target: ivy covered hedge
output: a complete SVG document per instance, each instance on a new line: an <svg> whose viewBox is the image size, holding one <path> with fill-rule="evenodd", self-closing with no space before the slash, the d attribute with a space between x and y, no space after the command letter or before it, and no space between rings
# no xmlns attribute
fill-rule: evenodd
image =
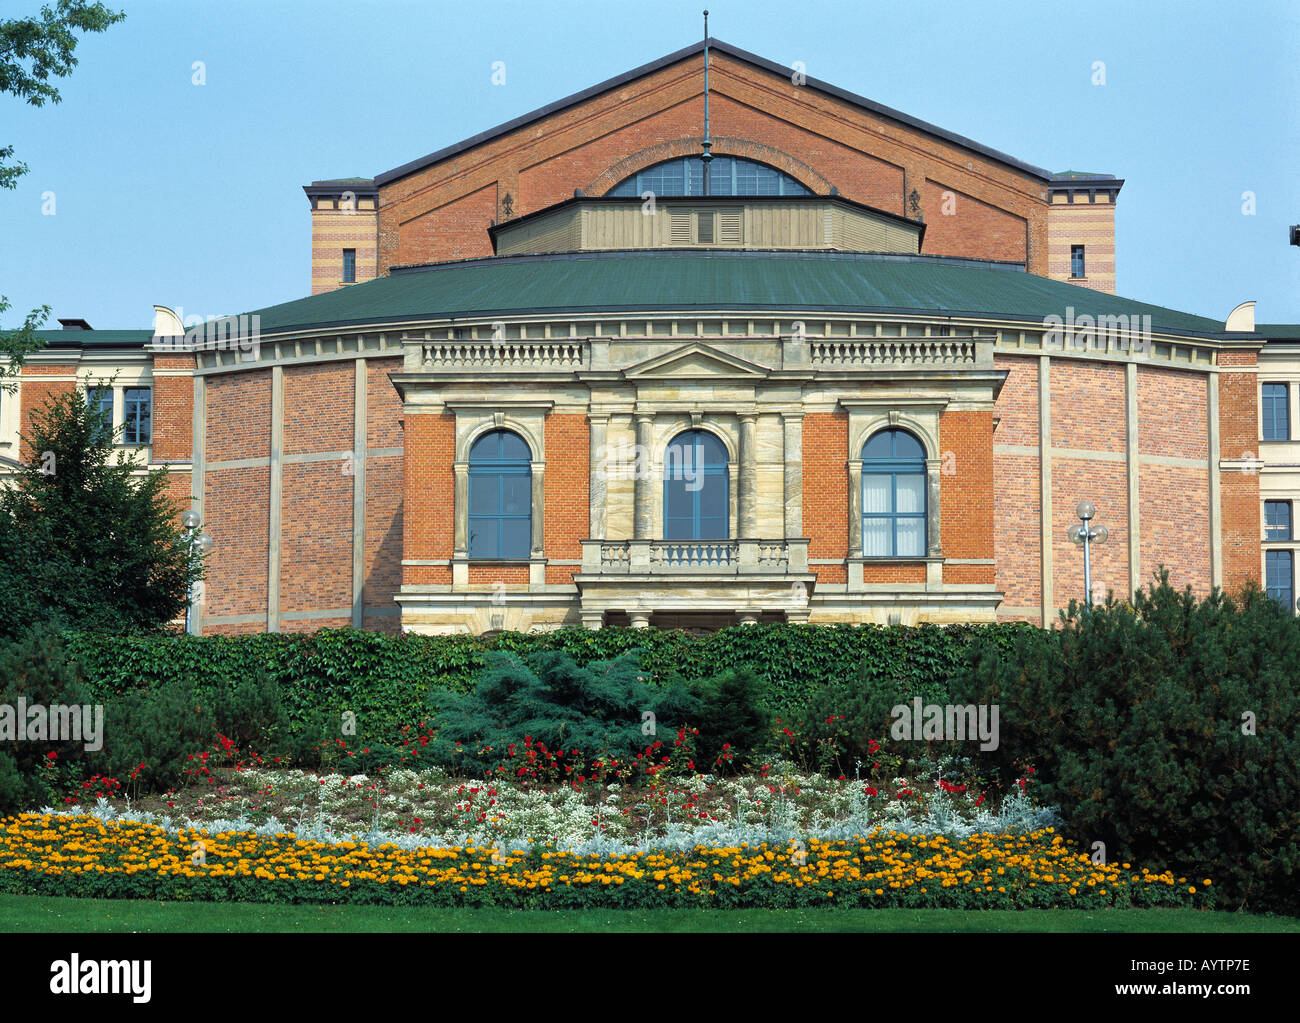
<svg viewBox="0 0 1300 1023"><path fill-rule="evenodd" d="M436 689L467 693L484 665L485 651L567 651L581 664L640 649L643 666L653 679L673 675L692 680L714 676L731 667L747 667L767 683L776 713L798 706L827 683L851 681L910 695L944 693L972 643L991 643L1010 653L1028 625L1002 624L906 627L783 625L738 626L703 635L656 629L607 628L597 631L570 629L535 634L503 633L490 638L466 636L391 636L351 629L326 629L310 634L266 634L235 636L139 636L67 633L66 649L92 691L109 697L138 687L157 688L176 678L190 678L201 692L231 689L242 680L262 676L275 685L291 721L301 722L315 714L350 710L366 723L369 735L390 739L426 715L426 696Z"/></svg>

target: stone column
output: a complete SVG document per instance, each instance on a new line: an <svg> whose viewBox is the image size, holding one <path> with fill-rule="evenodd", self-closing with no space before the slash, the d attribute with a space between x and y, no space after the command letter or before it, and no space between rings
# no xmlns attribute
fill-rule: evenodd
<svg viewBox="0 0 1300 1023"><path fill-rule="evenodd" d="M468 491L469 467L468 462L455 462L453 466L454 478L454 534L453 553L456 558L463 558L467 556L468 548Z"/></svg>
<svg viewBox="0 0 1300 1023"><path fill-rule="evenodd" d="M1044 354L1039 356L1039 442L1038 446L1040 467L1040 573L1041 585L1040 602L1043 627L1050 627L1053 621L1055 610L1053 571L1051 415L1050 355Z"/></svg>
<svg viewBox="0 0 1300 1023"><path fill-rule="evenodd" d="M607 536L607 491L608 469L607 432L608 416L591 414L588 419L590 424L589 445L590 479L589 486L589 539L602 540Z"/></svg>
<svg viewBox="0 0 1300 1023"><path fill-rule="evenodd" d="M1131 361L1125 365L1126 375L1126 456L1128 548L1128 595L1129 600L1142 584L1140 553L1141 530L1139 485L1140 479L1140 458L1139 419L1137 399L1137 364Z"/></svg>
<svg viewBox="0 0 1300 1023"><path fill-rule="evenodd" d="M531 461L531 556L535 558L542 557L544 552L544 511L545 489L544 485L545 461Z"/></svg>
<svg viewBox="0 0 1300 1023"><path fill-rule="evenodd" d="M654 533L653 516L652 478L650 450L652 442L653 415L646 413L636 413L634 417L637 450L635 463L636 473L634 489L634 539L651 539Z"/></svg>
<svg viewBox="0 0 1300 1023"><path fill-rule="evenodd" d="M802 413L788 413L783 416L784 510L784 539L802 537Z"/></svg>
<svg viewBox="0 0 1300 1023"><path fill-rule="evenodd" d="M753 413L742 413L740 417L739 472L738 499L738 530L740 538L757 538L757 516L758 506L757 483L757 448L756 425L757 415Z"/></svg>
<svg viewBox="0 0 1300 1023"><path fill-rule="evenodd" d="M283 366L273 366L272 371L271 424L269 468L270 491L268 537L268 567L267 632L279 632L282 525L284 408Z"/></svg>
<svg viewBox="0 0 1300 1023"><path fill-rule="evenodd" d="M848 512L849 558L859 558L863 556L862 511L862 462L860 458L850 458L847 465L849 477L848 492Z"/></svg>

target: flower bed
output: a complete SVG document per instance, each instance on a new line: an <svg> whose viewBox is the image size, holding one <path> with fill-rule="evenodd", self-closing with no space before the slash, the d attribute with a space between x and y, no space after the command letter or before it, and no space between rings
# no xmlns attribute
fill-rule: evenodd
<svg viewBox="0 0 1300 1023"><path fill-rule="evenodd" d="M1153 873L1127 864L1098 865L1071 850L1051 828L1020 835L981 833L954 842L941 836L878 831L847 841L726 846L594 856L546 848L422 847L299 840L292 834L264 836L248 832L170 831L154 823L104 820L92 815L25 814L0 821L0 890L13 893L180 900L279 902L341 902L443 906L498 905L526 908L678 906L787 907L825 905L945 908L1089 908L1143 906L1206 907L1212 905L1211 882Z"/></svg>

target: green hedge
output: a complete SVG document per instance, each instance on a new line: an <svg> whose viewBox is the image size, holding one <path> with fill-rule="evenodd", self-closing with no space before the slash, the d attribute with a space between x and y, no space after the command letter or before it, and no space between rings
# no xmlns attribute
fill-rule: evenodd
<svg viewBox="0 0 1300 1023"><path fill-rule="evenodd" d="M236 636L135 636L68 633L66 647L92 690L106 696L139 687L156 688L175 678L191 678L200 692L229 689L242 679L262 673L275 684L291 721L301 725L320 713L355 712L367 736L393 742L401 728L425 718L426 695L435 688L467 693L482 666L484 651L565 650L581 664L640 649L644 668L654 677L678 675L692 681L714 676L731 667L746 666L768 684L774 711L793 709L828 682L852 680L908 694L943 694L973 641L991 642L1009 652L1015 648L1016 637L1032 625L1000 624L908 627L781 625L737 626L702 635L658 629L607 628L598 631L566 629L545 633L503 633L493 637L391 636L351 629L326 629L310 634L267 634Z"/></svg>

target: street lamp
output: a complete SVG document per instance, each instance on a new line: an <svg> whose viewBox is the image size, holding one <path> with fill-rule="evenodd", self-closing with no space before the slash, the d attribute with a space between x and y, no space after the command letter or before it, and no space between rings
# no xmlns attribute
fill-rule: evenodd
<svg viewBox="0 0 1300 1023"><path fill-rule="evenodd" d="M1084 554L1084 578L1086 606L1092 606L1090 551L1091 545L1105 543L1109 534L1106 526L1092 526L1091 522L1095 515L1095 506L1086 500L1079 503L1076 509L1077 516L1081 519L1083 524L1071 526L1067 531L1067 537L1071 542L1082 545Z"/></svg>
<svg viewBox="0 0 1300 1023"><path fill-rule="evenodd" d="M189 509L181 515L181 523L187 532L187 545L192 563L194 556L194 550L196 546L201 555L207 554L213 547L214 542L211 536L205 533L195 536L195 532L201 524L201 518L198 512L193 509ZM194 591L194 587L191 583L187 597L185 630L188 634L192 628L192 611Z"/></svg>

